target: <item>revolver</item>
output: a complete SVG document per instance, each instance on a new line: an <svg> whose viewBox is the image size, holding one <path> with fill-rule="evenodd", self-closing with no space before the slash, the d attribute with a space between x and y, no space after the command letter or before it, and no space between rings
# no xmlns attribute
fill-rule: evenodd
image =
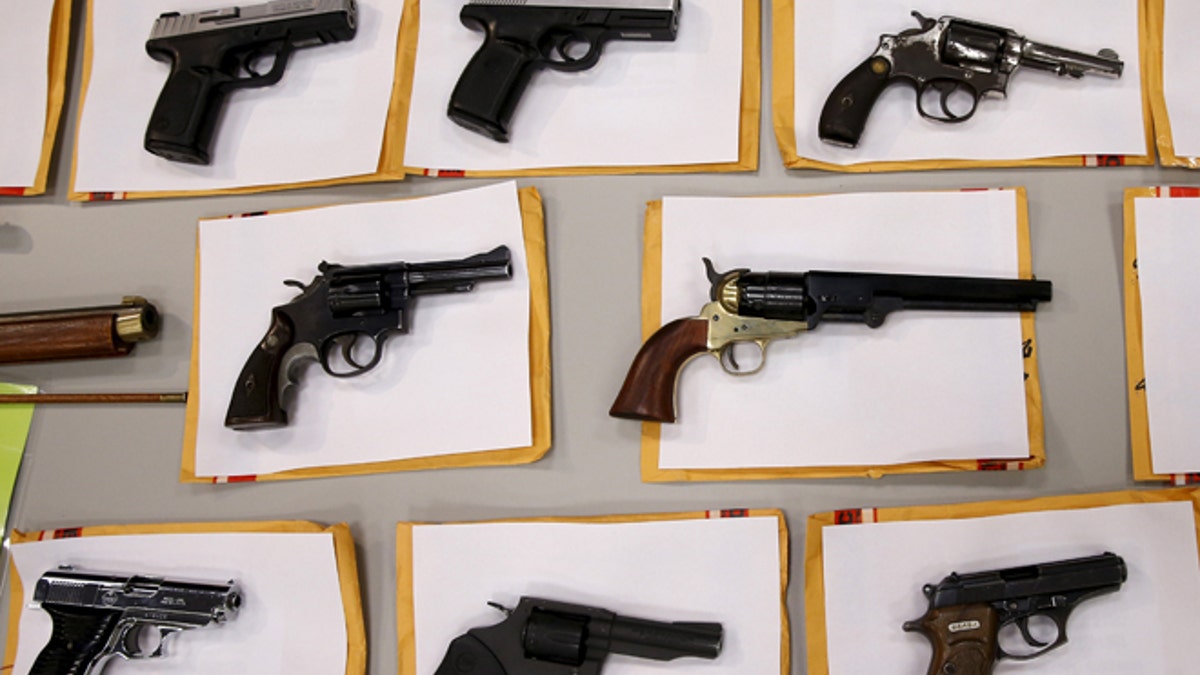
<svg viewBox="0 0 1200 675"><path fill-rule="evenodd" d="M283 283L301 290L294 299L273 309L270 328L245 363L235 386L224 423L229 429L245 430L286 426L288 419L283 403L288 390L296 383L296 367L305 360L319 360L327 374L336 377L359 376L374 368L382 357L382 345L390 333L408 333L412 301L416 296L471 291L478 281L508 279L512 277L511 255L507 246L500 246L490 251L463 259L417 263L397 262L348 266L321 262L317 274L308 285L292 279ZM364 336L373 350L365 361L354 355ZM339 347L343 364L334 364L334 347Z"/></svg>
<svg viewBox="0 0 1200 675"><path fill-rule="evenodd" d="M1038 302L1051 300L1052 283L1035 280L818 271L804 272L752 272L746 268L718 273L709 258L703 258L710 284L710 302L702 307L699 316L677 319L659 328L640 348L609 414L615 417L670 423L676 421L675 388L681 369L693 357L707 353L717 357L727 374L752 376L765 366L768 343L817 328L821 321L859 323L878 329L889 313L900 309L964 311L1035 311ZM754 370L741 370L732 351L737 343L754 343L762 356Z"/></svg>
<svg viewBox="0 0 1200 675"><path fill-rule="evenodd" d="M53 622L51 638L33 663L30 675L99 675L113 656L129 659L163 658L166 641L181 631L222 624L236 617L243 600L235 582L217 583L174 580L157 577L101 574L80 571L70 567L62 567L43 575L35 585L33 602L49 614ZM143 651L142 633L155 628L158 642L151 651Z"/></svg>
<svg viewBox="0 0 1200 675"><path fill-rule="evenodd" d="M1101 49L1096 56L1031 41L1006 28L948 16L933 20L913 11L921 27L881 36L875 52L837 84L825 102L818 123L818 138L831 144L853 148L857 145L876 99L891 84L901 81L916 87L918 112L925 118L948 123L964 122L973 115L980 99L986 95L1005 97L1010 75L1022 66L1077 78L1089 73L1117 78L1122 74L1123 63L1112 49Z"/></svg>
<svg viewBox="0 0 1200 675"><path fill-rule="evenodd" d="M675 41L677 33L681 0L471 0L461 10L460 19L465 26L485 31L485 41L469 62L453 90L448 107L448 116L461 126L501 142L508 142L509 123L522 94L535 71L543 67L570 72L591 69L599 60L603 46L609 40Z"/></svg>
<svg viewBox="0 0 1200 675"><path fill-rule="evenodd" d="M488 604L506 613L507 619L492 626L472 628L452 641L444 658L434 675L598 675L608 653L614 653L661 661L690 656L715 660L721 651L723 630L720 623L660 622L620 616L604 609L523 596L514 610L495 603Z"/></svg>
<svg viewBox="0 0 1200 675"><path fill-rule="evenodd" d="M350 40L356 35L357 8L354 0L278 0L257 5L236 6L189 14L163 13L155 22L145 48L152 59L171 64L171 71L159 96L145 133L144 146L148 152L170 160L201 165L209 165L211 144L226 95L235 89L265 87L280 82L293 49ZM265 74L257 71L260 62L271 66Z"/></svg>
<svg viewBox="0 0 1200 675"><path fill-rule="evenodd" d="M998 659L1027 660L1035 658L1067 643L1066 623L1072 610L1084 600L1118 590L1128 576L1124 560L1116 554L1106 552L1095 556L961 575L952 573L937 584L924 586L923 592L929 601L929 608L922 618L902 624L904 631L922 633L933 645L933 657L927 675L989 675ZM1015 630L1031 649L1014 654L1001 647L999 637L1002 630L1015 625ZM1028 622L1035 617L1047 617L1055 630L1049 642L1033 637Z"/></svg>

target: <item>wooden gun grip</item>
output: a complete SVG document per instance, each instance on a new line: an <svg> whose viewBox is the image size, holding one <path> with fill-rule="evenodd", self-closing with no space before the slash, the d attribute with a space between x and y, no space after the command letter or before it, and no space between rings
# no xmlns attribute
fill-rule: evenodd
<svg viewBox="0 0 1200 675"><path fill-rule="evenodd" d="M905 631L919 632L928 638L933 648L933 655L927 675L988 675L992 673L997 654L998 614L988 603L955 607L931 608L920 620L904 623Z"/></svg>
<svg viewBox="0 0 1200 675"><path fill-rule="evenodd" d="M708 321L702 318L688 318L671 321L654 333L639 350L629 370L624 383L610 411L611 416L638 420L670 423L675 421L675 387L680 369L691 358L707 351Z"/></svg>

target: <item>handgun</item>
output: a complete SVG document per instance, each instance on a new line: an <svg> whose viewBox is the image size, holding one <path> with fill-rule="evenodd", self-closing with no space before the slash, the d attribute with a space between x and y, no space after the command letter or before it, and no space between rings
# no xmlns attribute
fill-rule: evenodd
<svg viewBox="0 0 1200 675"><path fill-rule="evenodd" d="M449 117L462 126L501 142L509 140L509 123L520 99L534 72L544 67L569 72L591 69L599 60L604 44L610 40L675 41L678 29L680 0L471 0L461 10L460 19L465 26L486 32L484 43L467 64L452 93L448 108Z"/></svg>
<svg viewBox="0 0 1200 675"><path fill-rule="evenodd" d="M217 583L178 580L147 576L102 574L63 567L40 576L34 589L33 604L48 612L53 623L50 640L37 656L30 675L100 675L109 659L116 656L128 659L164 658L166 641L181 631L222 624L236 617L242 603L242 596L236 582Z"/></svg>
<svg viewBox="0 0 1200 675"><path fill-rule="evenodd" d="M125 296L121 304L0 314L0 364L121 356L129 354L139 342L154 338L159 332L160 318L156 306L139 296Z"/></svg>
<svg viewBox="0 0 1200 675"><path fill-rule="evenodd" d="M722 648L723 629L720 623L661 622L620 616L605 609L531 597L521 597L514 610L495 603L488 604L507 614L503 622L490 626L473 628L453 640L435 675L597 675L609 653L667 662L680 657L717 658Z"/></svg>
<svg viewBox="0 0 1200 675"><path fill-rule="evenodd" d="M872 329L881 326L889 313L898 310L997 311L1018 312L1035 311L1037 303L1051 300L1052 285L1049 281L976 277L934 276L827 271L791 272L753 272L747 269L717 272L709 258L703 258L710 284L710 300L695 317L677 319L660 328L640 347L609 414L615 417L670 423L676 420L675 389L682 367L693 357L708 353L717 358L726 372L733 375L752 375L765 367L767 346L774 340L795 337L800 332L816 329L822 322L862 323ZM732 351L737 343L756 344L761 359L753 370L741 370Z"/></svg>
<svg viewBox="0 0 1200 675"><path fill-rule="evenodd" d="M151 58L171 65L171 71L149 119L144 141L145 150L169 160L200 165L209 165L211 145L226 96L235 89L268 87L280 81L294 49L351 40L357 31L357 8L354 0L278 0L257 5L235 6L188 14L165 12L155 22L145 48ZM262 74L258 68L269 64L269 70Z"/></svg>
<svg viewBox="0 0 1200 675"><path fill-rule="evenodd" d="M391 333L408 333L412 302L417 296L472 291L477 282L512 278L511 254L507 246L500 246L488 252L461 259L418 263L399 262L346 266L322 262L309 285L293 279L283 282L301 291L292 301L272 309L271 325L246 362L236 382L224 425L237 431L286 426L288 419L284 404L286 393L296 384L297 367L304 361L318 360L327 374L336 377L360 376L374 368L381 360L383 343ZM360 351L361 345L373 348L366 361ZM333 361L339 347L342 364Z"/></svg>
<svg viewBox="0 0 1200 675"><path fill-rule="evenodd" d="M947 123L965 122L973 115L980 99L986 95L1004 98L1010 75L1021 66L1076 78L1094 74L1117 78L1122 74L1123 64L1114 50L1102 48L1096 56L1027 40L1010 29L949 16L934 20L913 11L921 27L881 36L876 51L837 84L825 102L818 123L818 138L831 144L853 148L857 146L877 97L892 83L905 82L917 89L917 110L924 118Z"/></svg>
<svg viewBox="0 0 1200 675"><path fill-rule="evenodd" d="M924 585L923 592L929 601L928 611L919 619L903 623L903 630L923 634L933 645L933 656L927 675L989 675L998 659L1030 660L1067 643L1066 626L1070 613L1084 600L1119 590L1127 575L1126 563L1120 556L1106 551L1101 555L961 575L952 573L937 584ZM1003 648L999 634L1012 626L1030 649L1012 653ZM1028 624L1039 616L1051 620L1044 628L1054 634L1035 637Z"/></svg>

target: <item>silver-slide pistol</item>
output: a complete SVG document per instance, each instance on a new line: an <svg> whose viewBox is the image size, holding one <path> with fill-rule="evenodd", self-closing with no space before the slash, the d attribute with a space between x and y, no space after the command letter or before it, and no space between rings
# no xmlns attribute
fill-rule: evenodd
<svg viewBox="0 0 1200 675"><path fill-rule="evenodd" d="M852 148L857 146L874 103L884 89L896 82L905 82L918 89L917 109L924 118L947 123L964 122L973 115L979 100L986 95L1005 97L1009 76L1021 66L1076 78L1089 74L1120 77L1124 65L1112 49L1103 49L1093 55L1030 41L1010 29L949 16L932 19L913 11L921 27L881 36L875 52L838 83L825 102L818 124L819 139L832 144Z"/></svg>
<svg viewBox="0 0 1200 675"><path fill-rule="evenodd" d="M461 126L501 142L508 142L509 123L520 99L534 72L544 67L567 72L588 70L598 63L604 43L610 40L674 41L677 34L681 0L471 0L461 10L460 19L465 26L485 31L485 41L466 66L452 93L448 108L448 116Z"/></svg>
<svg viewBox="0 0 1200 675"><path fill-rule="evenodd" d="M144 141L145 150L173 161L209 165L211 143L226 95L235 89L264 87L280 82L293 49L351 40L358 29L356 0L277 0L258 5L236 6L189 14L166 12L156 20L145 46L147 53L156 60L171 64L171 71L150 118ZM270 65L269 71L260 74L256 67Z"/></svg>
<svg viewBox="0 0 1200 675"><path fill-rule="evenodd" d="M185 581L155 577L91 573L63 567L44 574L37 582L32 600L52 617L53 625L51 637L34 662L30 675L99 675L110 658L118 656L128 659L162 658L167 640L179 632L225 622L236 617L242 602L242 595L235 582L218 583ZM151 628L157 630L157 645L151 650L143 652L143 631Z"/></svg>

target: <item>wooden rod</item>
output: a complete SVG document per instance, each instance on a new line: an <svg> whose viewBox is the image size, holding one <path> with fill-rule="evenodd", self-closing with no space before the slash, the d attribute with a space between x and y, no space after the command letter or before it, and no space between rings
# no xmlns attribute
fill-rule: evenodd
<svg viewBox="0 0 1200 675"><path fill-rule="evenodd" d="M185 403L187 399L187 392L181 393L97 393L67 394L0 394L0 404L87 403Z"/></svg>

